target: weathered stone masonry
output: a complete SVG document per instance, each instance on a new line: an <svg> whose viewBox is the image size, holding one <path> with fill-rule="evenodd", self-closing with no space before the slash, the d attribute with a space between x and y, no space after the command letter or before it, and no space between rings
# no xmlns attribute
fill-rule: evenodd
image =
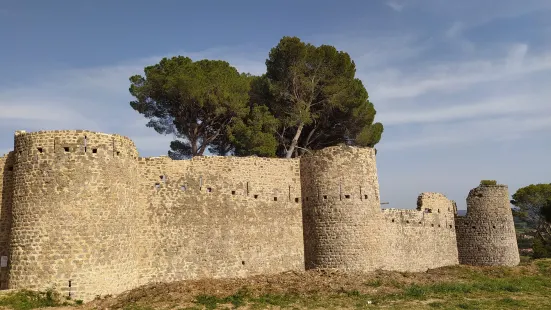
<svg viewBox="0 0 551 310"><path fill-rule="evenodd" d="M149 282L202 278L233 277L315 268L333 268L355 271L385 270L418 271L459 263L481 265L516 265L519 260L507 190L504 186L480 187L470 192L467 218L457 218L455 203L438 193L424 193L419 196L416 210L381 210L374 149L339 146L324 149L298 159L273 159L253 157L196 157L190 160L174 161L166 157L140 158L132 140L125 137L80 130L16 132L14 151L0 158L0 255L6 266L0 267L0 288L57 289L74 298L88 300L98 295L115 294Z"/></svg>

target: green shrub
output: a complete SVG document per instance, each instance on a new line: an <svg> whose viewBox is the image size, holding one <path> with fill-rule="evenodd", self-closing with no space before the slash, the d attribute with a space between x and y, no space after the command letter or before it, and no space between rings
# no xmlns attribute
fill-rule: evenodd
<svg viewBox="0 0 551 310"><path fill-rule="evenodd" d="M62 305L59 301L59 296L52 290L48 290L44 292L39 292L27 290L23 290L16 292L7 294L0 297L0 306L10 307L15 310L28 310L36 308L51 307Z"/></svg>
<svg viewBox="0 0 551 310"><path fill-rule="evenodd" d="M536 259L541 258L550 258L551 256L551 245L548 244L543 240L539 237L537 237L533 239L533 246L532 244L533 252L532 257Z"/></svg>
<svg viewBox="0 0 551 310"><path fill-rule="evenodd" d="M493 185L497 185L497 181L495 180L481 180L480 185L485 186Z"/></svg>

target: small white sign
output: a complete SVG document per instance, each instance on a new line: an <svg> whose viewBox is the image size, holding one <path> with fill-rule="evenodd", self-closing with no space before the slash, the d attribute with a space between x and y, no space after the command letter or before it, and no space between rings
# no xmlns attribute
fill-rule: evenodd
<svg viewBox="0 0 551 310"><path fill-rule="evenodd" d="M0 259L0 267L7 267L8 261L8 256L1 256Z"/></svg>

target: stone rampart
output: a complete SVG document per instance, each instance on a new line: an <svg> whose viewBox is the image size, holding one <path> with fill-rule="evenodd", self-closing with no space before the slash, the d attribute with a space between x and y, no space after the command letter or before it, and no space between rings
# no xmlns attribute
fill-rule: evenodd
<svg viewBox="0 0 551 310"><path fill-rule="evenodd" d="M423 271L433 268L458 264L458 258L454 218L455 211L454 203L441 194L435 193L422 193L418 199L418 208L410 210L388 209L383 209L383 233L385 238L383 251L385 255L381 268L389 270L410 271Z"/></svg>
<svg viewBox="0 0 551 310"><path fill-rule="evenodd" d="M300 174L298 160L273 159L253 157L244 158L230 157L195 157L191 160L174 161L166 157L139 159L140 173L140 201L146 208L149 221L146 226L144 245L149 248L149 256L144 260L150 262L143 273L149 275L147 281L166 281L210 277L215 278L253 275L304 269L304 262L301 213Z"/></svg>
<svg viewBox="0 0 551 310"><path fill-rule="evenodd" d="M417 271L460 263L479 264L517 264L518 260L512 220L505 187L486 187L471 191L468 201L469 211L466 219L455 218L455 203L438 193L424 193L419 196L416 210L381 210L375 153L374 149L343 146L328 147L297 159L246 157L195 157L190 160L175 161L167 157L140 158L132 140L125 137L80 130L16 132L14 151L0 159L0 257L9 265L0 267L0 288L48 289L52 287L76 299L90 300L97 295L114 294L150 282L205 278L236 277L315 268L333 268L352 271L386 270ZM473 234L467 227L489 228Z"/></svg>

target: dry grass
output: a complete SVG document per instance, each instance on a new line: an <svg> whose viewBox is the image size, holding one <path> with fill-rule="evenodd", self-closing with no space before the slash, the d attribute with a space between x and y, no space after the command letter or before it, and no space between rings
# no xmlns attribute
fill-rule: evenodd
<svg viewBox="0 0 551 310"><path fill-rule="evenodd" d="M80 310L105 309L145 310L156 309L172 309L176 310L191 309L301 309L551 309L551 259L526 262L517 267L480 267L460 266L448 267L431 270L425 273L406 273L381 271L364 274L350 274L322 271L292 272L269 276L257 276L244 279L231 279L201 280L151 284L124 293L114 297L105 297L77 307Z"/></svg>

